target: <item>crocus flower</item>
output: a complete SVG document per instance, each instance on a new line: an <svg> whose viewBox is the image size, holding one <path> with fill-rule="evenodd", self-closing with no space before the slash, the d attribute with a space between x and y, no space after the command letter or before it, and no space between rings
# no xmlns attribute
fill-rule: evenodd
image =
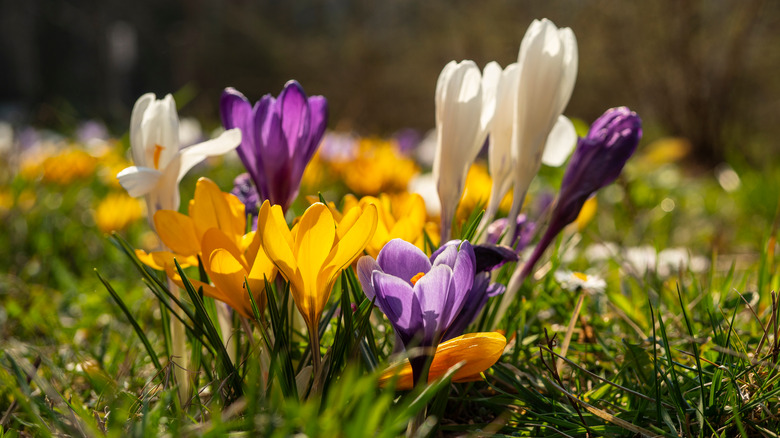
<svg viewBox="0 0 780 438"><path fill-rule="evenodd" d="M257 226L257 220L260 204L260 196L248 173L243 173L235 177L233 190L230 193L237 197L244 205L247 216L252 219L252 230L256 230Z"/></svg>
<svg viewBox="0 0 780 438"><path fill-rule="evenodd" d="M388 318L405 348L415 345L425 348L435 348L462 309L473 283L476 264L473 248L467 240L458 245L447 246L432 262L421 250L410 243L399 239L392 239L380 252L376 260L366 255L358 261L358 276L366 296L373 300ZM411 359L415 374L415 380L421 377L426 359L431 353L427 352Z"/></svg>
<svg viewBox="0 0 780 438"><path fill-rule="evenodd" d="M515 262L518 258L515 252L509 247L492 244L473 245L475 257L475 275L473 284L467 294L463 307L450 325L444 336L445 341L461 335L470 324L474 321L490 298L504 293L505 287L499 283L491 283L490 272L508 262ZM448 246L456 246L460 244L461 240L451 240L443 245L431 255L430 259L435 260Z"/></svg>
<svg viewBox="0 0 780 438"><path fill-rule="evenodd" d="M425 203L420 195L412 193L403 193L396 195L388 195L383 193L379 197L365 196L359 200L351 195L345 196L343 203L343 211L346 213L353 208L358 207L365 208L369 203L377 206L378 216L377 228L365 251L372 257L377 257L380 251L391 239L398 238L413 243L419 248L423 249L423 229L426 223L426 216Z"/></svg>
<svg viewBox="0 0 780 438"><path fill-rule="evenodd" d="M189 170L209 156L221 155L236 148L241 141L241 132L237 129L227 130L215 139L182 148L179 136L179 120L173 97L169 93L163 100L156 100L154 93L147 93L140 97L135 104L131 116L130 141L134 165L123 170L117 174L118 181L132 197L146 197L148 215L151 220L157 210L178 210L180 201L178 184Z"/></svg>
<svg viewBox="0 0 780 438"><path fill-rule="evenodd" d="M502 305L503 310L507 306L522 283L546 249L564 227L575 220L586 201L598 190L613 182L619 175L628 159L634 152L642 135L641 120L636 114L625 107L621 107L608 110L593 123L586 137L580 139L564 174L558 199L553 209L548 227L522 270L517 270L510 280L507 294Z"/></svg>
<svg viewBox="0 0 780 438"><path fill-rule="evenodd" d="M233 88L224 89L220 103L223 125L227 128L239 128L244 135L237 152L258 190L262 199L280 206L285 211L297 196L303 172L317 149L325 131L328 117L327 100L321 96L308 97L298 82L293 80L287 83L277 99L270 95L265 95L253 107L245 96Z"/></svg>
<svg viewBox="0 0 780 438"><path fill-rule="evenodd" d="M463 366L455 373L452 379L453 382L464 382L477 381L481 379L481 373L496 363L501 356L506 345L506 338L501 334L494 332L483 332L463 335L444 342L438 346L428 374L428 382L432 382L443 375L451 368L459 363L464 362ZM386 372L380 377L380 384L385 385L398 375L395 388L399 390L409 390L413 388L413 370L410 361L406 360L399 364L390 366Z"/></svg>
<svg viewBox="0 0 780 438"><path fill-rule="evenodd" d="M377 207L370 204L360 209L355 209L343 217L337 227L332 214L325 204L315 203L309 207L291 232L284 218L281 206L277 205L271 206L267 199L261 207L258 222L258 231L260 235L263 249L289 283L295 304L307 325L314 355L314 370L315 376L319 366L319 341L318 324L323 310L328 300L334 283L340 272L358 257L369 242L377 226Z"/></svg>
<svg viewBox="0 0 780 438"><path fill-rule="evenodd" d="M136 254L140 260L152 268L165 271L174 283L183 288L183 283L173 263L174 256L182 266L198 264L198 256L202 260L204 269L214 284L213 286L196 280L190 280L196 288L202 287L205 295L224 302L247 318L252 315L251 302L244 286L244 279L248 282L256 302L262 311L265 302L264 279L273 280L275 273L275 267L259 246L261 241L254 231L244 235L246 220L244 206L235 196L220 191L217 185L207 178L200 178L197 183L194 197L189 204L189 216L170 210L160 210L154 214L155 227L162 242L172 251L156 251L148 254L142 250L136 250Z"/></svg>
<svg viewBox="0 0 780 438"><path fill-rule="evenodd" d="M435 97L436 111L437 146L433 166L433 171L441 204L441 241L448 241L452 221L464 188L469 168L486 140L488 126L493 114L489 111L483 111L483 108L494 108L493 98L495 93L483 93L483 77L475 63L468 60L457 63L453 60L445 66L438 78ZM485 81L496 81L496 75L490 72L497 66L486 68ZM486 84L485 88L493 87Z"/></svg>
<svg viewBox="0 0 780 438"><path fill-rule="evenodd" d="M170 251L155 251L147 254L144 250L136 250L136 254L141 261L154 269L164 270L172 268L174 256L182 266L196 265L198 255L204 257L208 255L202 252L201 244L204 234L211 228L218 228L237 246L241 247L246 227L246 219L244 206L235 196L222 192L214 182L202 176L197 182L193 199L188 204L188 216L173 210L159 210L153 215L154 224L161 241Z"/></svg>
<svg viewBox="0 0 780 438"><path fill-rule="evenodd" d="M548 19L534 21L529 27L521 44L518 59L518 83L516 88L515 121L512 154L514 202L507 217L516 217L519 213L532 180L539 170L551 132L558 122L563 126L556 129L552 139L556 145L567 143L558 135L570 136L573 131L568 120L561 116L571 96L577 72L578 60L577 42L573 32L568 28L559 29ZM514 235L515 223L510 221L504 244Z"/></svg>

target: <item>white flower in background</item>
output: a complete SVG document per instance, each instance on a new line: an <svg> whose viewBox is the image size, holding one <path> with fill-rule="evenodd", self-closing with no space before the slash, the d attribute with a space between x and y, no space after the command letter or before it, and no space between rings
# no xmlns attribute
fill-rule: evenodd
<svg viewBox="0 0 780 438"><path fill-rule="evenodd" d="M449 240L450 228L458 204L464 189L468 170L485 141L489 122L492 117L492 111L483 112L483 108L490 108L494 103L483 101L496 94L483 92L483 77L479 69L473 61L467 60L459 63L452 61L445 66L438 78L435 97L436 113L437 147L433 165L433 170L441 205L441 242ZM496 79L488 71L488 80Z"/></svg>
<svg viewBox="0 0 780 438"><path fill-rule="evenodd" d="M181 147L184 147L192 145L204 139L204 134L200 123L197 119L190 117L186 117L179 120L179 136Z"/></svg>
<svg viewBox="0 0 780 438"><path fill-rule="evenodd" d="M658 253L657 262L657 271L659 275L665 277L689 270L694 273L701 272L709 267L709 260L701 256L692 256L687 248L677 247L679 248L668 248L663 250Z"/></svg>
<svg viewBox="0 0 780 438"><path fill-rule="evenodd" d="M656 251L653 247L647 246L642 246L640 247L631 247L626 249L624 254L625 266L627 269L639 276L644 276L648 270L654 271L656 267L657 257Z"/></svg>
<svg viewBox="0 0 780 438"><path fill-rule="evenodd" d="M587 261L591 263L595 263L612 259L616 257L619 253L619 246L613 242L605 242L603 243L597 243L587 246L584 252L584 255Z"/></svg>
<svg viewBox="0 0 780 438"><path fill-rule="evenodd" d="M13 145L14 135L13 129L10 123L0 121L0 155L7 153L10 151Z"/></svg>
<svg viewBox="0 0 780 438"><path fill-rule="evenodd" d="M516 217L522 207L528 187L541 166L544 154L551 164L563 163L576 142L576 134L572 125L562 114L571 96L578 69L578 52L576 39L570 28L558 29L550 20L534 21L529 27L522 41L518 57L517 98L515 105L515 119L512 154L514 200L508 217ZM511 221L505 236L513 236L515 224ZM551 151L545 154L546 148Z"/></svg>
<svg viewBox="0 0 780 438"><path fill-rule="evenodd" d="M135 105L131 116L130 137L132 155L135 165L120 171L117 176L120 183L132 197L146 197L148 215L151 220L156 211L161 209L178 210L180 201L179 190L179 182L191 168L209 156L220 155L235 149L241 143L241 131L235 128L224 132L217 138L187 147L181 148L179 121L173 97L169 93L164 99L156 100L154 93L147 93L139 98Z"/></svg>
<svg viewBox="0 0 780 438"><path fill-rule="evenodd" d="M588 274L566 270L559 270L554 273L555 280L565 289L571 291L575 291L583 289L593 293L603 293L606 287L606 283L605 280L598 276L593 274Z"/></svg>

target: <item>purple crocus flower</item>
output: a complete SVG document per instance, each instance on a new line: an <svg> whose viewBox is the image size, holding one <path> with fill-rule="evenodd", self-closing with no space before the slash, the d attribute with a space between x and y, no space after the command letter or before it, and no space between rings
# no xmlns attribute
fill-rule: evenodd
<svg viewBox="0 0 780 438"><path fill-rule="evenodd" d="M415 382L421 377L425 363L461 311L474 281L476 262L473 247L468 241L446 247L431 261L419 248L401 239L393 239L384 246L375 260L369 256L362 257L358 263L358 275L365 294L386 314L405 348L415 345L425 348L426 352L421 356L410 358Z"/></svg>
<svg viewBox="0 0 780 438"><path fill-rule="evenodd" d="M223 124L226 129L237 127L242 131L243 137L237 152L257 188L262 200L268 199L271 203L281 205L285 211L297 196L303 172L318 147L327 125L328 111L326 98L319 96L308 97L298 82L293 80L287 83L277 99L268 94L261 98L253 107L245 96L233 88L226 88L222 94L220 105Z"/></svg>
<svg viewBox="0 0 780 438"><path fill-rule="evenodd" d="M473 246L475 257L475 274L474 281L461 310L450 326L444 336L443 341L447 341L463 334L466 328L474 321L486 304L489 298L504 293L506 287L499 283L490 283L490 272L508 262L517 261L518 257L513 249L505 246L492 244L481 244ZM431 255L432 261L449 246L456 246L460 244L461 240L453 240L446 243Z"/></svg>
<svg viewBox="0 0 780 438"><path fill-rule="evenodd" d="M625 106L608 110L593 123L586 137L580 139L566 170L562 181L560 193L548 227L522 271L521 278L526 277L545 250L563 228L575 220L586 200L600 189L611 183L618 177L627 161L634 152L642 135L641 119Z"/></svg>
<svg viewBox="0 0 780 438"><path fill-rule="evenodd" d="M245 206L245 213L252 219L252 230L257 230L257 221L259 210L261 204L259 194L248 173L243 173L234 178L234 187L231 193L239 199Z"/></svg>

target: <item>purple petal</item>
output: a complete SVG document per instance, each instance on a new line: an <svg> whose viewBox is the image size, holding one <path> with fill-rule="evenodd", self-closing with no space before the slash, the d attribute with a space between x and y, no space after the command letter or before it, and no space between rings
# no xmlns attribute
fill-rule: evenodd
<svg viewBox="0 0 780 438"><path fill-rule="evenodd" d="M448 242L440 250L433 261L432 266L445 265L450 267L450 269L454 267L457 257L458 253L458 249L457 244L452 244Z"/></svg>
<svg viewBox="0 0 780 438"><path fill-rule="evenodd" d="M372 272L372 280L376 295L376 304L388 318L401 337L406 340L411 339L422 327L422 320L419 311L415 311L416 299L413 289L408 283L401 279L377 270Z"/></svg>
<svg viewBox="0 0 780 438"><path fill-rule="evenodd" d="M279 96L280 109L282 121L282 129L285 137L288 157L292 159L303 151L304 143L309 137L309 106L307 97L301 86L294 80L288 82Z"/></svg>
<svg viewBox="0 0 780 438"><path fill-rule="evenodd" d="M239 157L247 170L254 180L258 174L258 156L254 141L252 126L252 107L250 103L243 94L233 88L226 88L221 95L220 104L220 110L222 122L225 129L239 128L242 133L242 140L237 150Z"/></svg>
<svg viewBox="0 0 780 438"><path fill-rule="evenodd" d="M468 241L464 241L460 246L452 273L452 289L449 291L447 299L447 320L445 321L446 327L450 324L457 314L461 311L467 296L473 285L475 274L475 267L476 263L473 249Z"/></svg>
<svg viewBox="0 0 780 438"><path fill-rule="evenodd" d="M414 287L414 292L419 301L423 320L423 340L428 346L430 341L434 340L446 327L444 318L447 318L451 312L447 306L451 292L451 284L453 280L453 273L450 267L445 265L435 266L416 283Z"/></svg>
<svg viewBox="0 0 780 438"><path fill-rule="evenodd" d="M465 330L474 320L487 302L488 296L487 292L490 284L490 277L488 273L483 273L476 276L471 290L468 294L461 310L455 317L449 326L443 339L445 341L461 335Z"/></svg>
<svg viewBox="0 0 780 438"><path fill-rule="evenodd" d="M371 256L363 256L358 260L357 269L358 278L365 294L369 300L374 300L375 294L372 278L373 271L381 271L381 269L376 261Z"/></svg>
<svg viewBox="0 0 780 438"><path fill-rule="evenodd" d="M305 150L303 155L305 164L310 161L321 142L327 126L328 118L328 107L327 100L321 96L313 96L308 99L310 119L310 124L309 137L305 146Z"/></svg>
<svg viewBox="0 0 780 438"><path fill-rule="evenodd" d="M422 251L412 244L401 239L393 239L384 246L377 257L378 264L384 272L404 280L411 286L411 279L420 272L427 273L431 268L431 263Z"/></svg>
<svg viewBox="0 0 780 438"><path fill-rule="evenodd" d="M492 270L508 262L513 262L518 260L518 256L512 248L503 245L485 244L482 244L473 246L476 263L475 270L478 273Z"/></svg>

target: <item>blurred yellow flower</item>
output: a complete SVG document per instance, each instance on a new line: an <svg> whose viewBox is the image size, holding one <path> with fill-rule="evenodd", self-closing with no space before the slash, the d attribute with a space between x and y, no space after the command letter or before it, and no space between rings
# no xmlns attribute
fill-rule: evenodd
<svg viewBox="0 0 780 438"><path fill-rule="evenodd" d="M43 180L47 182L63 185L67 185L78 179L84 179L93 175L97 164L97 159L86 152L76 148L71 147L56 155L47 158L42 162L43 172Z"/></svg>
<svg viewBox="0 0 780 438"><path fill-rule="evenodd" d="M595 216L598 206L597 198L593 196L586 201L583 205L578 215L573 224L579 232L583 231L586 226L590 223Z"/></svg>
<svg viewBox="0 0 780 438"><path fill-rule="evenodd" d="M452 379L453 382L464 382L481 380L481 374L497 362L503 352L506 345L506 339L503 335L496 332L483 332L463 335L442 343L438 346L429 371L428 378L429 383L444 375L449 369L460 362L464 362L463 366L456 372ZM401 363L390 367L380 378L380 385L385 385L397 375L398 379L395 389L400 390L410 390L413 386L412 369L408 359Z"/></svg>
<svg viewBox="0 0 780 438"><path fill-rule="evenodd" d="M14 199L13 195L9 189L4 188L0 188L0 213L4 213L8 211L13 207L14 203Z"/></svg>
<svg viewBox="0 0 780 438"><path fill-rule="evenodd" d="M456 220L460 222L467 220L473 210L479 206L484 208L489 199L492 186L492 179L489 174L485 165L480 163L476 163L471 166L467 175L464 192L458 205L456 212ZM504 197L499 206L499 212L505 212L510 209L512 201L512 189Z"/></svg>
<svg viewBox="0 0 780 438"><path fill-rule="evenodd" d="M94 216L96 224L99 230L105 233L123 230L131 224L144 216L145 214L142 203L124 193L109 193L97 206L94 212Z"/></svg>
<svg viewBox="0 0 780 438"><path fill-rule="evenodd" d="M362 195L376 195L380 193L404 191L412 177L419 172L419 168L413 160L400 154L395 142L376 139L360 139L357 155L353 160L333 163L333 168L339 172L345 184L352 192Z"/></svg>
<svg viewBox="0 0 780 438"><path fill-rule="evenodd" d="M666 137L657 140L645 147L643 152L636 160L640 167L657 167L666 164L676 162L688 155L693 147L688 139L679 137Z"/></svg>
<svg viewBox="0 0 780 438"><path fill-rule="evenodd" d="M376 206L378 213L378 221L376 230L365 251L375 259L384 245L392 239L399 238L414 244L420 248L424 249L423 228L426 222L426 213L424 201L419 194L403 193L392 195L382 193L379 197L365 196L359 200L353 195L348 195L344 198L342 210L346 213L355 208L365 209L367 205L372 204Z"/></svg>

